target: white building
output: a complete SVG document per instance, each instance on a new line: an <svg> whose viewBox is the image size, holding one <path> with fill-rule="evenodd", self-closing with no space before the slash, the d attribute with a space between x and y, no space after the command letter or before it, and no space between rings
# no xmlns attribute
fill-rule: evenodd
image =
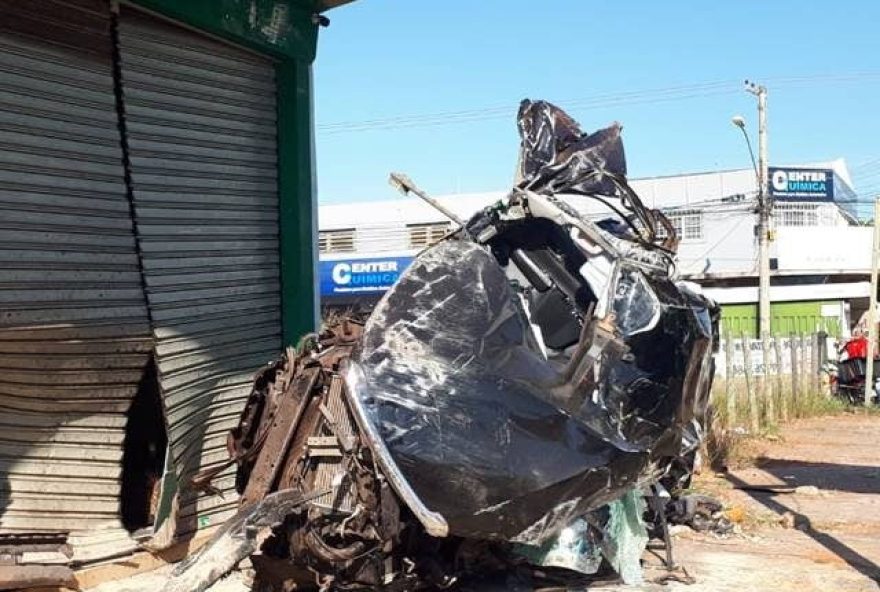
<svg viewBox="0 0 880 592"><path fill-rule="evenodd" d="M771 248L771 298L773 302L774 332L811 331L821 328L833 333L844 332L867 304L872 228L856 225L856 195L843 159L830 162L781 168L773 176L780 194L775 199ZM629 180L647 207L663 210L679 234L678 267L682 277L703 283L708 293L725 306L724 322L729 330L753 333L756 322L757 284L757 247L754 209L757 192L756 174L751 168ZM322 295L330 301L335 297L375 297L383 291L419 250L444 235L452 226L439 211L414 197L381 201L323 205L319 210ZM443 204L463 218L505 197L505 191L437 197ZM612 213L593 198L572 195L566 199L581 212L595 219ZM786 174L792 185L785 186Z"/></svg>

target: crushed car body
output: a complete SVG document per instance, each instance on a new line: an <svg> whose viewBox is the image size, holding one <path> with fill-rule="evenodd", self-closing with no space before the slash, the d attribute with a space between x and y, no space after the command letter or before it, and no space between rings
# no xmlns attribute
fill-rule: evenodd
<svg viewBox="0 0 880 592"><path fill-rule="evenodd" d="M548 102L522 101L517 119L522 142L516 183L506 199L475 214L443 240L421 253L365 320L343 319L329 324L258 374L251 396L229 443L243 510L202 553L180 567L167 589L204 589L221 569L209 564L220 554L227 564L251 553L258 578L267 589L419 589L462 585L469 575L515 570L528 565L557 565L584 574L597 573L602 555L621 574L614 558L621 515L640 511L634 496L659 481L680 481L699 446L713 372L712 354L717 342L718 306L675 278L675 232L659 212L646 209L628 185L620 125L585 135L571 118ZM589 196L606 205L615 217L595 222L583 217L565 200L566 195ZM572 561L556 557L576 537L585 543ZM266 511L264 501L287 491L285 511ZM202 475L196 485L207 486L211 475Z"/></svg>

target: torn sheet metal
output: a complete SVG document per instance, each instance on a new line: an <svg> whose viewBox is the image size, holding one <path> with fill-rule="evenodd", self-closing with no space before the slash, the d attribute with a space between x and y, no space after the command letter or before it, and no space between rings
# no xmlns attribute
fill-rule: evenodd
<svg viewBox="0 0 880 592"><path fill-rule="evenodd" d="M202 592L221 577L230 571L242 560L255 552L273 527L277 527L299 507L310 500L299 491L283 490L271 494L256 502L242 506L237 513L223 524L197 553L178 565L163 586L163 592ZM320 494L313 494L312 499Z"/></svg>
<svg viewBox="0 0 880 592"><path fill-rule="evenodd" d="M540 193L566 193L614 195L617 189L611 178L626 176L626 164L620 124L616 122L606 128L591 134L585 134L571 117L559 108L545 101L535 101L523 100L520 106L517 119L521 142L521 150L517 187Z"/></svg>
<svg viewBox="0 0 880 592"><path fill-rule="evenodd" d="M586 533L627 582L638 580L638 557L645 541L640 490L659 479L682 483L701 439L717 338L718 307L675 278L674 253L654 235L659 217L645 208L627 184L619 126L585 135L569 117L549 103L525 101L520 109L520 177L506 200L476 213L460 229L418 256L363 323L334 322L261 372L229 445L246 504L279 490L298 493L305 502L274 525L256 560L258 580L274 589L430 589L448 587L469 576L522 569L521 544L557 553L532 557L532 565L565 563L581 575L595 568L595 548L576 548L559 537ZM554 193L578 192L616 203L619 225L597 224L581 216ZM183 570L215 576L206 558ZM240 538L228 557L236 558L253 544ZM422 195L408 179L407 191ZM208 488L210 474L197 481Z"/></svg>

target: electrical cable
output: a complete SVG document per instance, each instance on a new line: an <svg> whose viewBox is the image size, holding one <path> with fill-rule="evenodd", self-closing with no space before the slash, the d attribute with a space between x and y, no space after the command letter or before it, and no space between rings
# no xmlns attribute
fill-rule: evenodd
<svg viewBox="0 0 880 592"><path fill-rule="evenodd" d="M407 115L356 121L344 121L316 125L317 131L328 134L456 124L508 117L510 113L509 105L433 113ZM710 81L706 82L661 88L645 89L624 92L599 94L591 96L559 101L568 108L600 107L697 98L740 92L742 87L739 81ZM819 81L838 82L864 82L870 79L880 78L880 70L853 73L804 75L800 76L765 77L765 84L773 84L777 89Z"/></svg>

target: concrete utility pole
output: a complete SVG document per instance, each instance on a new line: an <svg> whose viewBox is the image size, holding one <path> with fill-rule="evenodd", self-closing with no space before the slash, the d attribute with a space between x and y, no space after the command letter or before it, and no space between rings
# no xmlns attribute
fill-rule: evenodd
<svg viewBox="0 0 880 592"><path fill-rule="evenodd" d="M872 259L871 264L871 279L869 300L868 331L868 337L864 399L865 406L870 405L874 389L874 358L877 339L877 301L878 279L878 265L880 265L880 197L874 203L874 225Z"/></svg>
<svg viewBox="0 0 880 592"><path fill-rule="evenodd" d="M770 258L769 253L770 223L772 211L772 202L769 195L767 129L767 89L762 85L746 81L746 90L757 97L758 103L758 208L759 292L759 333L761 338L764 369L764 379L762 387L762 394L768 406L768 415L773 414L773 406L767 395L767 378L769 374L771 317L770 300ZM771 416L770 421L776 419Z"/></svg>

